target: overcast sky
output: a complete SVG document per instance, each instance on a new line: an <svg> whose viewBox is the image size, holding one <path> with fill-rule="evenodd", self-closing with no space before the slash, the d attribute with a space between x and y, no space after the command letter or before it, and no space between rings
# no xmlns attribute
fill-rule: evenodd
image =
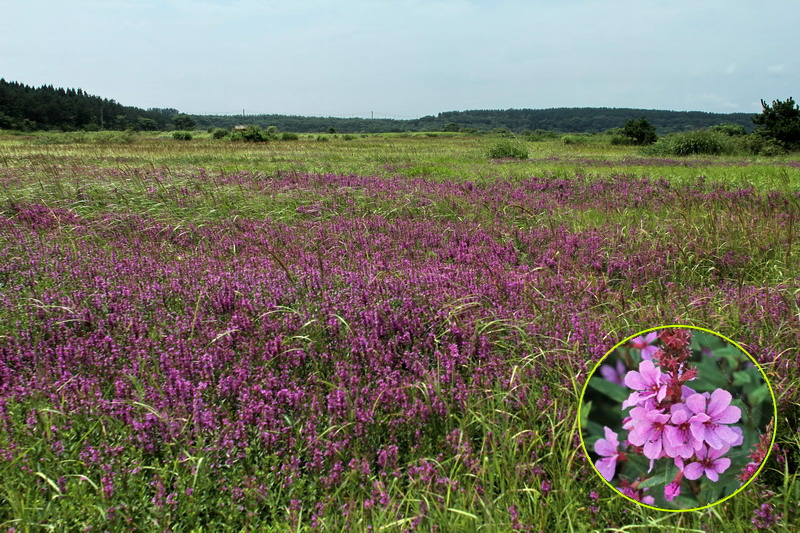
<svg viewBox="0 0 800 533"><path fill-rule="evenodd" d="M449 110L602 106L725 112L760 112L760 100L800 98L800 35L796 0L335 0L203 0L0 0L0 77L32 85L72 87L138 107L173 107L191 114L271 113L308 115L413 118Z"/></svg>

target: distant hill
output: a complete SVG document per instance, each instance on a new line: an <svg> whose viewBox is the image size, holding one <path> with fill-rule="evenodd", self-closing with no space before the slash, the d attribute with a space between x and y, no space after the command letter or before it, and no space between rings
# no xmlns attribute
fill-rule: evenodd
<svg viewBox="0 0 800 533"><path fill-rule="evenodd" d="M255 124L262 127L275 126L280 130L302 133L326 132L332 128L339 133L373 133L419 131L486 131L502 128L515 132L542 130L564 133L596 133L623 126L630 119L644 117L655 126L658 134L705 128L723 123L741 124L748 132L755 128L751 120L755 114L741 113L717 113L617 108L554 108L550 109L519 109L450 111L409 120L319 117L270 114L242 116L236 115L199 115L191 117L199 128L230 128L242 124ZM65 130L117 129L152 130L172 129L177 121L180 128L189 128L192 120L185 116L178 120L176 109L143 109L123 105L115 101L88 94L80 89L55 88L51 85L36 88L0 79L0 128L24 130L58 129Z"/></svg>
<svg viewBox="0 0 800 533"><path fill-rule="evenodd" d="M551 109L520 109L451 111L409 120L322 117L311 117L284 115L252 115L248 116L210 115L195 117L198 126L230 128L239 124L255 124L262 127L275 126L283 131L304 132L323 132L332 127L339 133L370 133L416 131L473 130L485 131L500 128L505 128L514 132L544 130L568 133L597 133L622 126L630 119L644 117L655 126L660 135L681 131L705 128L723 123L741 124L748 132L754 129L752 118L756 114L738 113L733 114L618 108L555 108Z"/></svg>

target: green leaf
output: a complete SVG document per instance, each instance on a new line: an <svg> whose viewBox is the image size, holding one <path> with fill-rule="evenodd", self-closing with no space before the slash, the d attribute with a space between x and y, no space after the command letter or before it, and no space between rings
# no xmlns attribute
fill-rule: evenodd
<svg viewBox="0 0 800 533"><path fill-rule="evenodd" d="M668 483L667 479L666 472L662 472L662 473L655 475L652 477L643 481L638 486L642 488L664 485Z"/></svg>
<svg viewBox="0 0 800 533"><path fill-rule="evenodd" d="M630 394L630 391L626 388L601 378L593 377L589 382L589 386L593 389L605 395L615 401L621 403L625 401Z"/></svg>
<svg viewBox="0 0 800 533"><path fill-rule="evenodd" d="M747 384L751 383L752 379L749 373L745 371L738 371L733 373L733 384L736 386L743 386Z"/></svg>

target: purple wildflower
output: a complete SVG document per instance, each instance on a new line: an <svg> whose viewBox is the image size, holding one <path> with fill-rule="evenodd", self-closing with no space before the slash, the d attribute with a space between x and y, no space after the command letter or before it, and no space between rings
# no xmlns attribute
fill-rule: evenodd
<svg viewBox="0 0 800 533"><path fill-rule="evenodd" d="M725 424L736 423L741 417L741 410L737 407L729 405L733 395L722 389L716 389L708 398L701 394L695 394L686 399L686 406L695 414L689 421L693 435L697 440L706 442L713 448L718 449L726 446L733 446L742 436Z"/></svg>
<svg viewBox="0 0 800 533"><path fill-rule="evenodd" d="M624 385L624 376L626 372L626 366L622 360L617 360L615 367L608 364L601 365L599 370L603 378L608 381L620 385Z"/></svg>
<svg viewBox="0 0 800 533"><path fill-rule="evenodd" d="M624 380L626 386L634 390L625 401L622 405L623 409L635 405L641 405L645 402L654 398L659 402L663 400L667 393L667 375L663 373L650 361L642 361L639 366L639 371L634 370L627 373Z"/></svg>
<svg viewBox="0 0 800 533"><path fill-rule="evenodd" d="M693 413L683 404L673 404L670 409L671 413L670 424L665 427L664 447L667 454L671 457L681 457L688 460L694 453L702 447L702 441L695 438L691 430L690 418Z"/></svg>
<svg viewBox="0 0 800 533"><path fill-rule="evenodd" d="M664 496L667 501L671 501L680 494L681 485L679 481L678 483L674 481L665 486L664 491Z"/></svg>
<svg viewBox="0 0 800 533"><path fill-rule="evenodd" d="M660 349L652 344L658 339L658 332L653 331L644 336L638 336L630 340L632 347L640 350L642 359L648 361L652 360L655 353Z"/></svg>
<svg viewBox="0 0 800 533"><path fill-rule="evenodd" d="M729 450L729 446L717 449L705 445L695 453L697 460L686 465L683 470L685 477L691 480L695 480L705 474L708 479L715 482L719 480L719 474L723 473L731 465L731 460L726 457L721 457Z"/></svg>
<svg viewBox="0 0 800 533"><path fill-rule="evenodd" d="M663 445L662 440L666 425L670 419L670 415L662 413L660 410L652 410L642 407L637 407L631 410L631 415L635 424L634 428L629 434L628 439L630 443L636 446L643 446L643 452L645 456L651 460L651 469L652 467L652 461L661 457Z"/></svg>
<svg viewBox="0 0 800 533"><path fill-rule="evenodd" d="M597 440L594 446L595 452L604 458L598 460L595 464L598 471L606 480L610 481L614 476L616 468L616 463L620 460L622 456L618 449L619 445L618 434L614 432L609 428L605 426L605 438Z"/></svg>

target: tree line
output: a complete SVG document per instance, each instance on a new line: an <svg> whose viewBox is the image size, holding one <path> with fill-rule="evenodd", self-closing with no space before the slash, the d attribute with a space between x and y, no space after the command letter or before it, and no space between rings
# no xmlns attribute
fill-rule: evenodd
<svg viewBox="0 0 800 533"><path fill-rule="evenodd" d="M176 122L190 118L174 109L153 108L146 110L135 107L122 105L114 100L88 94L81 89L66 89L45 85L38 88L0 78L0 129L6 129L26 131L45 130L57 130L68 131L83 130L90 131L103 129L114 130L137 130L154 131L176 128Z"/></svg>
<svg viewBox="0 0 800 533"><path fill-rule="evenodd" d="M198 127L230 129L241 124L256 125L263 128L274 126L281 130L302 133L313 133L334 130L340 133L370 133L434 131L460 131L473 132L505 129L517 133L536 130L563 133L599 133L624 126L627 121L633 118L643 117L653 124L659 135L706 128L723 123L741 125L747 131L752 131L754 114L742 113L716 113L635 109L627 108L556 108L552 109L522 109L451 111L408 120L388 119L313 117L271 114L265 115L208 115L195 117Z"/></svg>
<svg viewBox="0 0 800 533"><path fill-rule="evenodd" d="M121 130L169 130L221 128L230 129L238 125L254 125L263 128L274 126L283 132L312 133L335 131L342 133L376 133L418 131L460 131L473 132L499 130L515 132L548 131L562 133L597 133L623 127L632 118L642 117L654 126L658 135L706 128L723 123L740 125L747 131L753 130L753 113L717 113L617 108L564 108L450 111L409 120L387 119L316 117L273 114L253 115L204 115L190 116L173 109L150 108L146 110L121 104L115 101L88 94L80 89L55 88L51 84L37 88L0 79L0 128L26 131L56 129L65 131L106 129Z"/></svg>

